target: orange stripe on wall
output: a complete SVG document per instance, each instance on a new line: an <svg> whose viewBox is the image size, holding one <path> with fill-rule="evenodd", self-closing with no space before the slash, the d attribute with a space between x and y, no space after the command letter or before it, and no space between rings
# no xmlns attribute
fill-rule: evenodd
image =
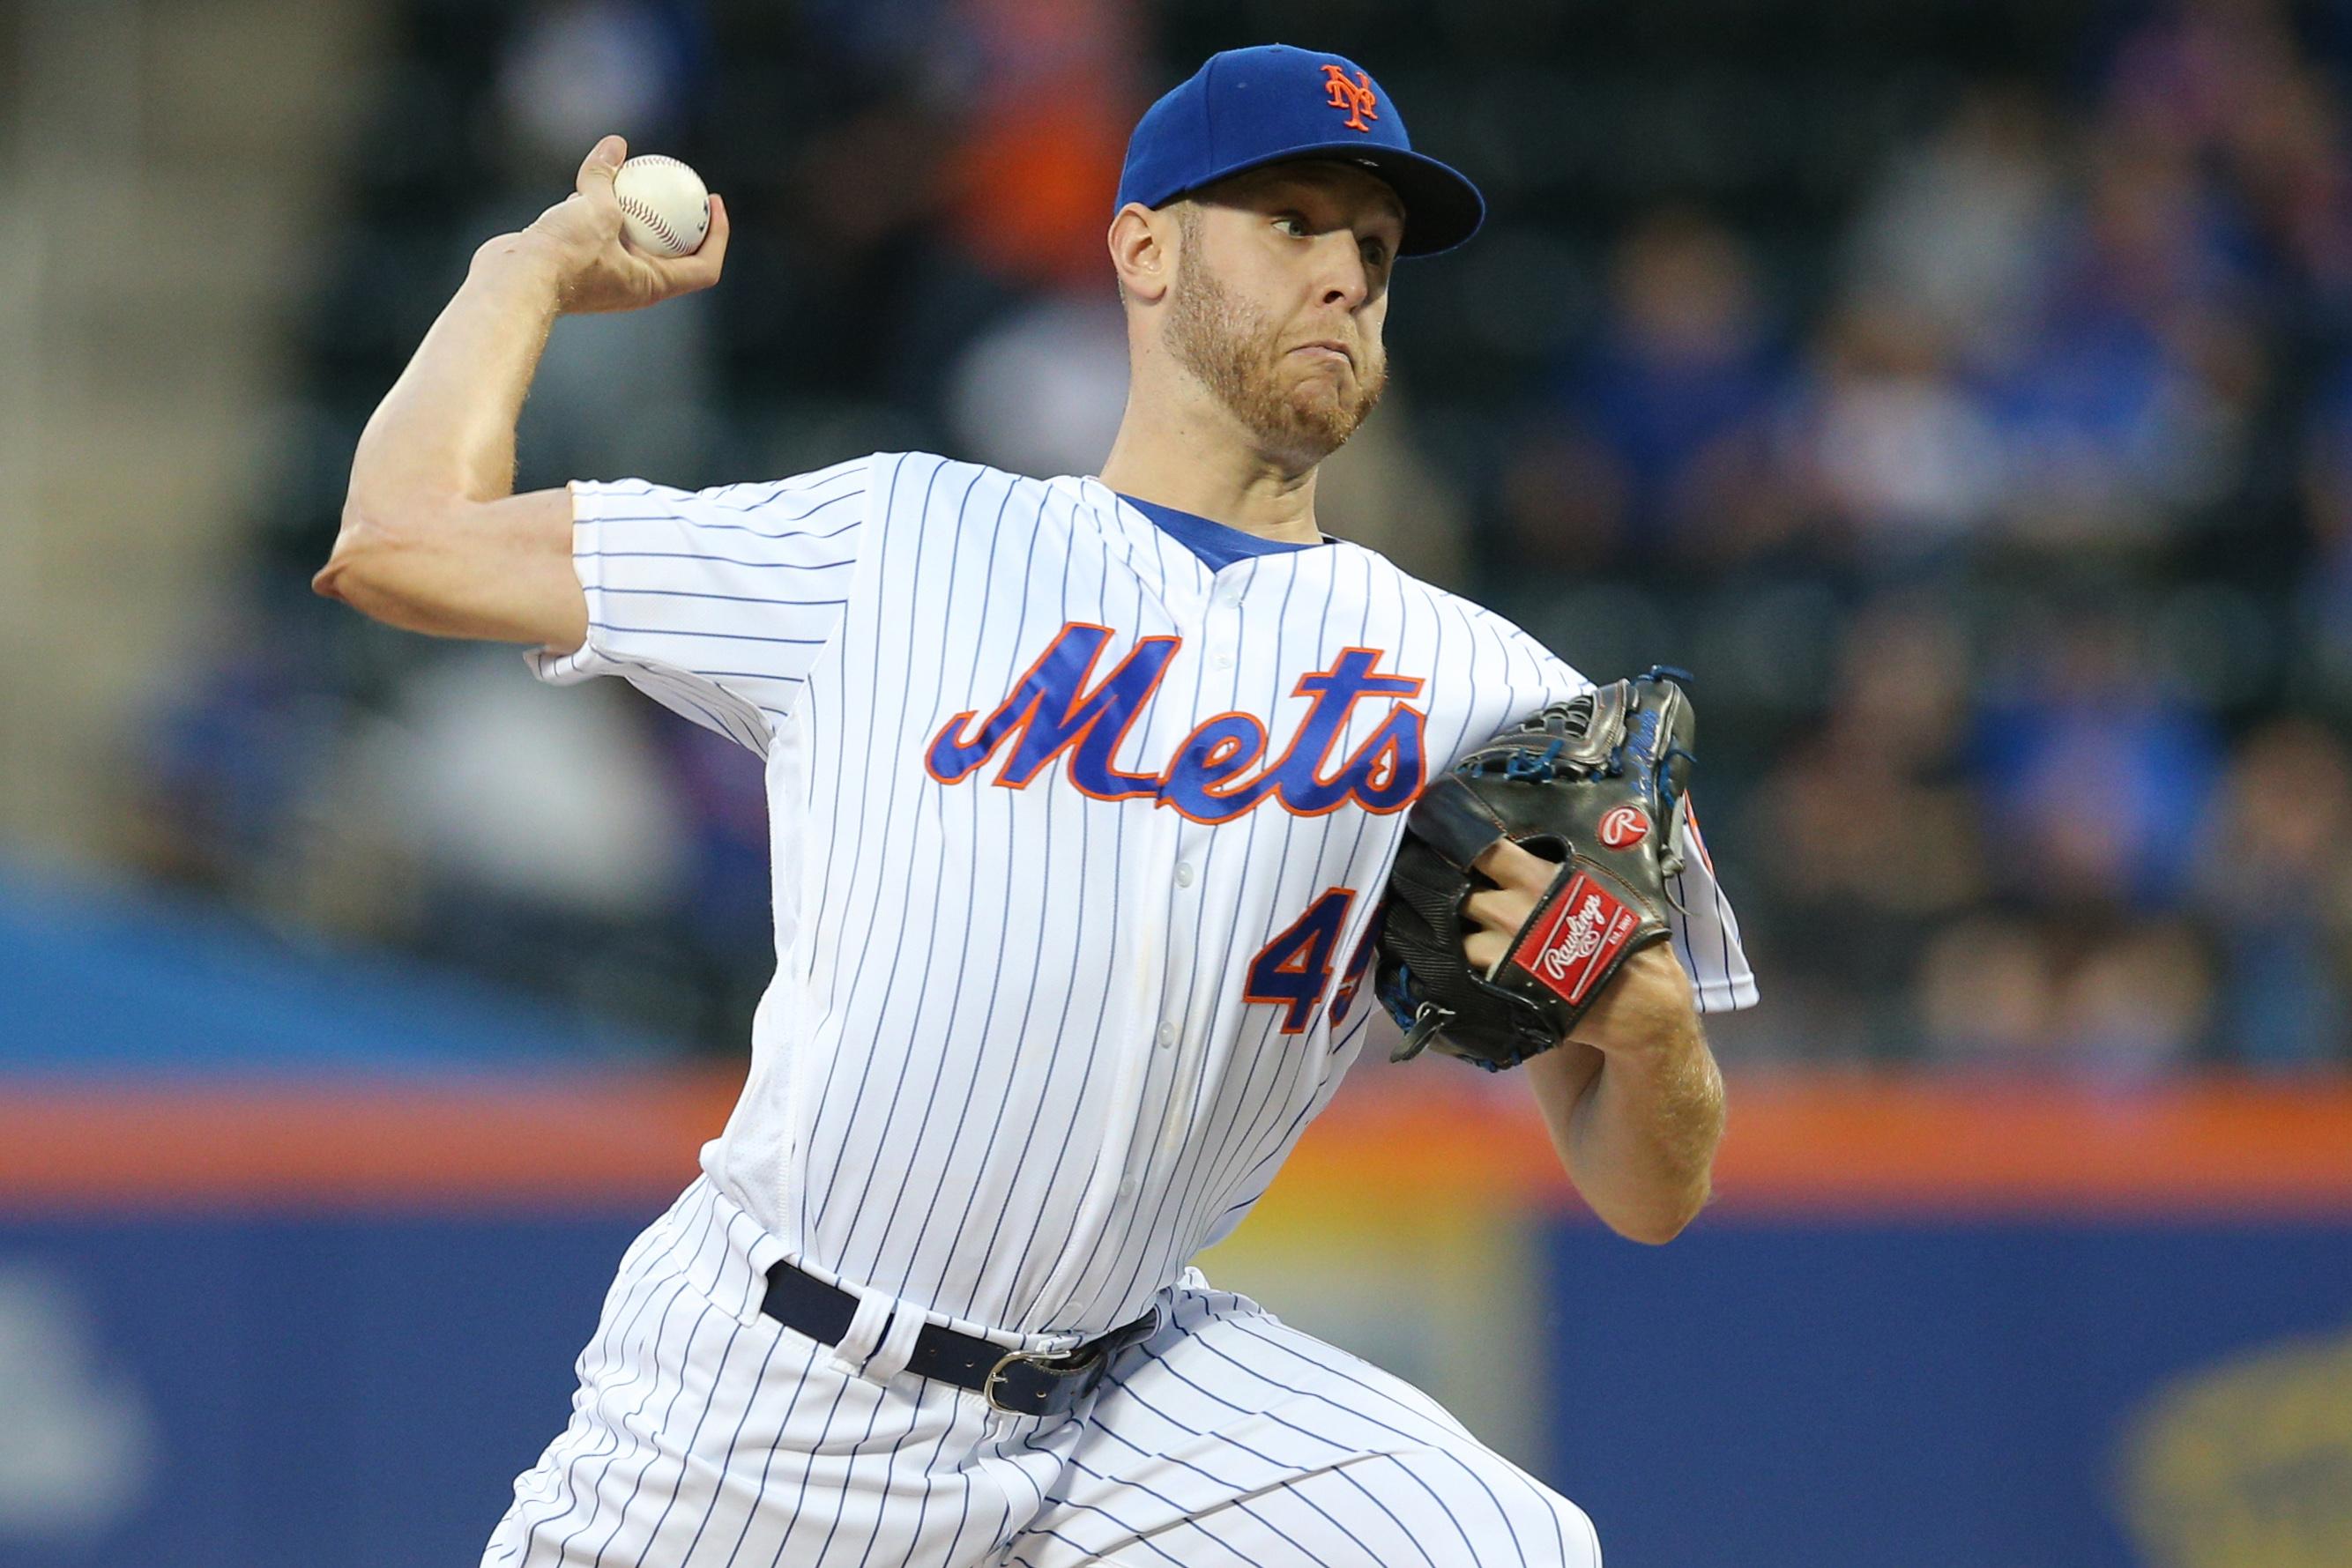
<svg viewBox="0 0 2352 1568"><path fill-rule="evenodd" d="M2218 1082L2112 1094L2065 1085L1880 1076L1801 1076L1734 1080L1727 1134L1716 1166L1716 1212L1764 1214L2257 1212L2352 1214L2352 1081L2290 1084ZM1385 1196L1436 1191L1456 1201L1492 1204L1499 1194L1530 1190L1545 1204L1576 1201L1539 1121L1507 1100L1476 1104L1365 1103L1336 1108L1296 1152L1277 1186L1303 1192L1373 1185Z"/></svg>
<svg viewBox="0 0 2352 1568"><path fill-rule="evenodd" d="M142 1086L109 1081L0 1084L0 1208L20 1211L260 1206L296 1208L639 1204L671 1195L691 1176L697 1145L719 1130L741 1081L736 1069L562 1081ZM1790 1076L1735 1081L1731 1128L1717 1168L1717 1209L1727 1215L1940 1213L2352 1213L2352 1082L2215 1082L2114 1095L2044 1084L1860 1076ZM1301 1142L1276 1191L1304 1199L1562 1207L1574 1201L1541 1125L1520 1098L1434 1082L1407 1096L1345 1095Z"/></svg>
<svg viewBox="0 0 2352 1568"><path fill-rule="evenodd" d="M538 1082L401 1082L253 1085L0 1084L0 1205L13 1208L205 1207L256 1202L290 1207L347 1207L394 1204L464 1207L480 1203L591 1206L673 1194L691 1178L698 1145L719 1130L741 1082L740 1072L701 1072Z"/></svg>

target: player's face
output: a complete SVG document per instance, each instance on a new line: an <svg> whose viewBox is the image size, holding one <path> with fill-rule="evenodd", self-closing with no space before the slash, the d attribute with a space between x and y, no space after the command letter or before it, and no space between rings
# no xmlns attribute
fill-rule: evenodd
<svg viewBox="0 0 2352 1568"><path fill-rule="evenodd" d="M1390 270L1402 230L1402 211L1390 186L1361 170L1343 164L1303 163L1239 176L1202 193L1183 213L1182 252L1172 287L1167 331L1171 350L1270 452L1309 465L1348 440L1377 402L1388 376L1382 336Z"/></svg>

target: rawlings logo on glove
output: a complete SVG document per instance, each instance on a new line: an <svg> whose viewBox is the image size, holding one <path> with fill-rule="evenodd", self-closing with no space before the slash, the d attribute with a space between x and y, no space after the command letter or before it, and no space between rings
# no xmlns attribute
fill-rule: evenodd
<svg viewBox="0 0 2352 1568"><path fill-rule="evenodd" d="M1495 1071L1558 1045L1634 952L1669 935L1667 882L1682 870L1674 828L1685 808L1695 724L1686 695L1662 669L1544 709L1468 756L1415 802L1391 882L1387 915L1379 937L1379 995L1407 1032L1400 1060L1431 1047ZM1465 953L1465 900L1487 883L1472 867L1483 853L1504 838L1560 862L1559 873L1498 959L1482 974Z"/></svg>
<svg viewBox="0 0 2352 1568"><path fill-rule="evenodd" d="M1539 918L1530 923L1530 934L1511 959L1542 978L1559 998L1572 1005L1582 1003L1604 967L1613 974L1612 961L1640 926L1639 917L1596 887L1580 873L1559 901L1560 918L1549 930ZM1572 975L1573 967L1582 960L1592 960Z"/></svg>

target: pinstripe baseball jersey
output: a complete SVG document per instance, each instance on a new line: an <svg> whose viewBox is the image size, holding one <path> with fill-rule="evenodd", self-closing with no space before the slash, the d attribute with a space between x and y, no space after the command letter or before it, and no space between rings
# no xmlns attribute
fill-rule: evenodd
<svg viewBox="0 0 2352 1568"><path fill-rule="evenodd" d="M1345 541L1209 557L1092 477L1029 478L925 455L876 455L783 481L688 492L637 481L574 484L574 551L591 628L582 649L530 655L541 678L561 684L611 674L763 757L771 816L778 969L756 1012L748 1085L723 1134L703 1151L709 1176L806 1270L961 1328L1054 1349L1126 1322L1246 1212L1360 1049L1370 1016L1368 932L1410 803L1423 783L1509 722L1591 684L1513 625ZM1703 845L1690 843L1674 945L1708 1011L1751 1003L1755 987Z"/></svg>

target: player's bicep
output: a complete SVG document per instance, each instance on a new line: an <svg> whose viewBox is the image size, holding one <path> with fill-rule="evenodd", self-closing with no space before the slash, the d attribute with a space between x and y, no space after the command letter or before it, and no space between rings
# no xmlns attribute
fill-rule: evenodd
<svg viewBox="0 0 2352 1568"><path fill-rule="evenodd" d="M314 580L314 589L390 624L434 635L541 645L562 653L578 649L588 636L588 609L573 560L573 501L568 489L534 491L488 502L459 501L394 519L348 516L331 559Z"/></svg>

